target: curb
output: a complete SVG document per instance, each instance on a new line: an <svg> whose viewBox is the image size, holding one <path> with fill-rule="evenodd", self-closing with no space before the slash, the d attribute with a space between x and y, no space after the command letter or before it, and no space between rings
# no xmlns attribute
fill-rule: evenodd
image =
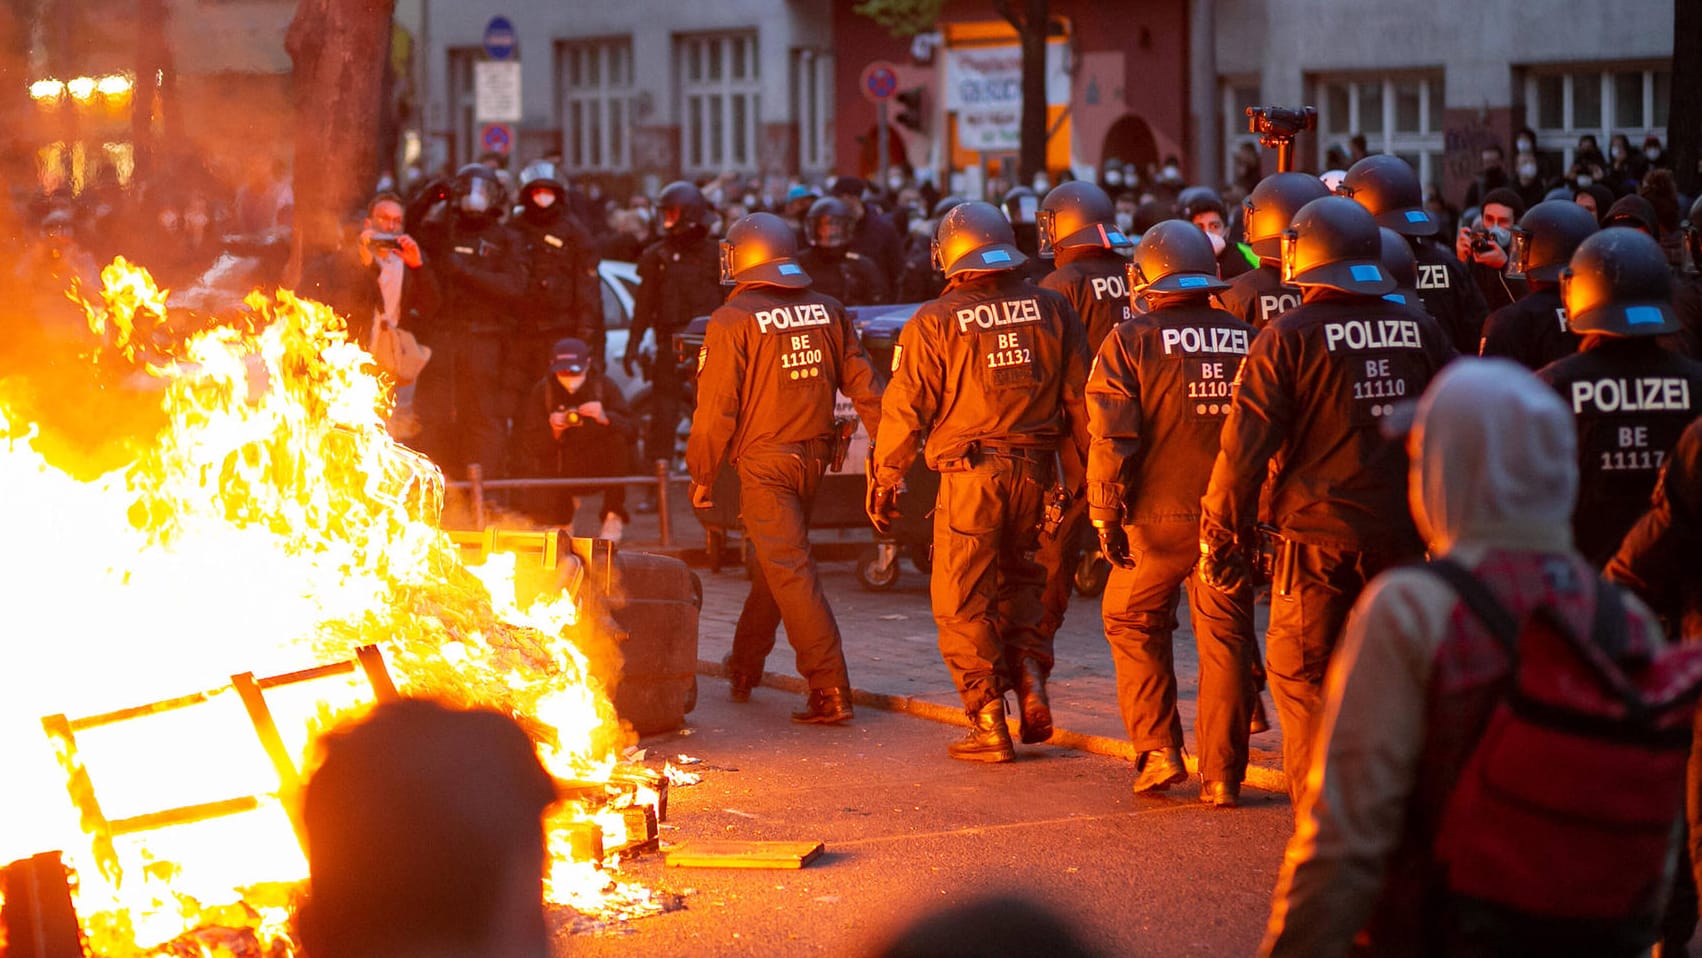
<svg viewBox="0 0 1702 958"><path fill-rule="evenodd" d="M853 689L852 700L855 705L912 715L932 721L967 728L969 724L962 709L903 696ZM1128 741L1103 736L1080 733L1057 727L1046 744L1134 761L1139 754ZM1289 785L1287 774L1282 770L1249 764L1243 786L1288 795ZM808 683L796 676L765 672L759 685L798 694L808 694ZM697 663L697 674L726 679L727 671L721 663L700 659ZM1184 751L1184 761L1191 775L1198 775L1198 760ZM1015 719L1009 719L1015 736Z"/></svg>

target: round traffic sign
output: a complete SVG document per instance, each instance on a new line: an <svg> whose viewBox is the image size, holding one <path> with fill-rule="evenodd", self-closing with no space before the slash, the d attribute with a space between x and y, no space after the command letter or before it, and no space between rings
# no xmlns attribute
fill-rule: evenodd
<svg viewBox="0 0 1702 958"><path fill-rule="evenodd" d="M517 41L513 24L505 16L494 16L487 24L483 36L483 46L486 53L493 60L508 60L515 52Z"/></svg>
<svg viewBox="0 0 1702 958"><path fill-rule="evenodd" d="M484 125L480 134L480 144L485 151L506 154L510 151L514 138L512 126L504 123L494 123Z"/></svg>
<svg viewBox="0 0 1702 958"><path fill-rule="evenodd" d="M873 61L866 66L861 75L860 88L867 99L877 102L891 98L898 90L898 78L896 65L886 61Z"/></svg>

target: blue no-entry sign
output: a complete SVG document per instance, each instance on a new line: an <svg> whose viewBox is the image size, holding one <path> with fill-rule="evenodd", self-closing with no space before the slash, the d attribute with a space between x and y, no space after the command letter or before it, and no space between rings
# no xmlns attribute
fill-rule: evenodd
<svg viewBox="0 0 1702 958"><path fill-rule="evenodd" d="M896 93L898 86L898 77L896 67L891 63L884 61L873 61L865 67L862 73L860 86L865 97L870 100L878 102L888 99Z"/></svg>
<svg viewBox="0 0 1702 958"><path fill-rule="evenodd" d="M515 31L511 22L505 16L495 16L488 22L483 35L483 46L487 56L494 60L506 60L513 56L516 50L517 42Z"/></svg>

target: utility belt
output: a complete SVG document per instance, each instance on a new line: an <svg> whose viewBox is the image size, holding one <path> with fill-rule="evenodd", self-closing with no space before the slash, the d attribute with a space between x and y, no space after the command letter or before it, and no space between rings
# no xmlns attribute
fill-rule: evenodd
<svg viewBox="0 0 1702 958"><path fill-rule="evenodd" d="M1287 596L1292 593L1297 575L1301 550L1307 548L1306 544L1284 537L1273 524L1261 523L1256 526L1254 542L1248 547L1249 555L1256 582L1271 584L1274 596ZM1368 554L1362 550L1336 550L1345 555L1362 556Z"/></svg>
<svg viewBox="0 0 1702 958"><path fill-rule="evenodd" d="M1057 463L1057 451L1053 448L1034 446L1001 444L976 441L970 443L960 455L940 458L936 471L943 473L970 470L982 464L990 457L1015 460L1052 468Z"/></svg>

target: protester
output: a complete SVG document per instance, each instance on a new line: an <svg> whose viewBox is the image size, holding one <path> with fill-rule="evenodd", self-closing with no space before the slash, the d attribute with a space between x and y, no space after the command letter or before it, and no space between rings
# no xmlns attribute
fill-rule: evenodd
<svg viewBox="0 0 1702 958"><path fill-rule="evenodd" d="M545 478L589 478L626 475L630 471L629 452L638 427L620 390L594 367L594 351L582 340L566 337L550 349L548 374L535 384L515 414L510 455L516 475ZM583 491L533 490L519 497L523 511L548 524L571 527L579 499L587 494ZM625 507L625 487L617 482L601 489L599 538L619 542L629 517Z"/></svg>

